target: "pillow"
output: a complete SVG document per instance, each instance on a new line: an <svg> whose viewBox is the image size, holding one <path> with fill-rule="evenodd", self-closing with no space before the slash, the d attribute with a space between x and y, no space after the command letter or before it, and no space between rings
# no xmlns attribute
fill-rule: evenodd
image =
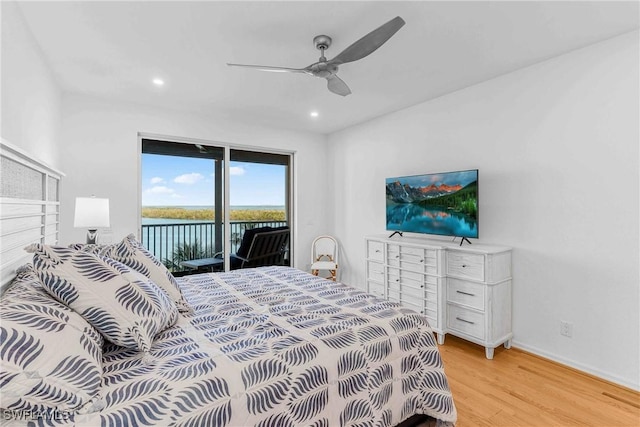
<svg viewBox="0 0 640 427"><path fill-rule="evenodd" d="M178 316L177 308L164 292L146 277L115 260L87 252L61 247L33 244L25 249L29 252L34 252L33 263L35 271L40 279L45 290L56 299L65 304L82 316L110 341L114 344L148 353L154 338L158 333L175 323Z"/></svg>
<svg viewBox="0 0 640 427"><path fill-rule="evenodd" d="M14 280L0 301L0 356L2 368L0 372L0 407L5 409L5 416L10 416L12 410L22 415L29 410L33 413L82 412L92 412L101 408L97 399L102 380L102 353L103 337L78 314L49 296L42 288L32 269L24 269Z"/></svg>
<svg viewBox="0 0 640 427"><path fill-rule="evenodd" d="M134 235L130 234L123 239L120 243L109 245L78 244L70 245L71 248L93 253L111 258L124 264L134 270L146 276L167 293L171 299L175 302L180 312L193 312L185 299L178 284L175 279L165 266L152 255L141 243L137 241Z"/></svg>

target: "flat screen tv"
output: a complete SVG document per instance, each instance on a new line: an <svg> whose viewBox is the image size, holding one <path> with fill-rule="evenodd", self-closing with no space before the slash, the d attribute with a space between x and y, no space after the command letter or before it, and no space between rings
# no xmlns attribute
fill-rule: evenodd
<svg viewBox="0 0 640 427"><path fill-rule="evenodd" d="M386 228L390 231L420 233L467 238L478 238L478 169L470 170L390 178L386 178Z"/></svg>

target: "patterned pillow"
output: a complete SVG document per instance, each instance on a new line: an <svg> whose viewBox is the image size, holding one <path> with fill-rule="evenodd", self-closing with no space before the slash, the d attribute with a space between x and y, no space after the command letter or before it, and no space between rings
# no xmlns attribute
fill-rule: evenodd
<svg viewBox="0 0 640 427"><path fill-rule="evenodd" d="M34 253L33 262L34 268L45 290L52 296L77 312L114 344L148 353L154 337L161 331L175 323L178 316L177 307L160 288L143 275L115 260L90 253L62 247L33 244L25 249Z"/></svg>
<svg viewBox="0 0 640 427"><path fill-rule="evenodd" d="M111 258L124 264L136 271L143 274L150 279L168 294L171 299L175 302L180 312L190 313L193 311L184 297L178 284L173 276L163 264L159 261L137 240L133 234L129 234L119 243L111 245L104 245L78 244L70 245L71 248L77 249L97 254Z"/></svg>
<svg viewBox="0 0 640 427"><path fill-rule="evenodd" d="M31 413L93 412L102 406L97 398L102 382L102 353L103 337L78 314L49 296L42 288L39 280L31 269L18 274L0 301L0 355L2 368L0 372L0 407L5 409L4 416L10 416L13 410L18 414Z"/></svg>

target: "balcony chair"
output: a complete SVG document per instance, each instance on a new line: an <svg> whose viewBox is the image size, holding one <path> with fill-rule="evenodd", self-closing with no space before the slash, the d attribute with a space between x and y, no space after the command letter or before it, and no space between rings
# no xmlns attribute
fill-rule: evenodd
<svg viewBox="0 0 640 427"><path fill-rule="evenodd" d="M330 272L330 276L325 278L335 281L337 280L338 260L338 244L335 238L326 235L317 237L312 244L312 256L311 273L318 276L320 270L326 271Z"/></svg>
<svg viewBox="0 0 640 427"><path fill-rule="evenodd" d="M262 266L279 265L286 265L285 259L289 244L290 231L288 226L281 227L262 227L245 230L241 244L236 253L230 255L230 270Z"/></svg>
<svg viewBox="0 0 640 427"><path fill-rule="evenodd" d="M230 269L233 270L252 267L276 265L288 265L288 260L285 258L289 248L289 226L275 227L267 227L249 229L245 231L240 246L235 254L230 254ZM178 272L174 274L179 276L204 271L223 271L224 268L222 256L222 252L216 252L212 258L194 259L181 262L181 266L192 270L189 272Z"/></svg>

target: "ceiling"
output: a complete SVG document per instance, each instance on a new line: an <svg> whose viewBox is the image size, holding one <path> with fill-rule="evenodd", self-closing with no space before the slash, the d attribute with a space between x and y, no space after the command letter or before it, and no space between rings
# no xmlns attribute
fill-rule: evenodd
<svg viewBox="0 0 640 427"><path fill-rule="evenodd" d="M564 53L639 28L639 2L530 2L340 1L211 1L29 2L18 3L62 90L121 101L197 112L218 121L230 118L268 126L327 134L449 93ZM352 94L343 98L328 91L325 80L302 74L273 73L226 66L226 62L302 68L317 61L320 53L313 44L314 35L327 34L334 40L326 55L330 60L351 43L396 16L401 16L407 24L378 50L362 60L342 65L338 74L351 88ZM166 83L157 88L151 80L159 76ZM312 110L318 111L319 117L309 117Z"/></svg>

